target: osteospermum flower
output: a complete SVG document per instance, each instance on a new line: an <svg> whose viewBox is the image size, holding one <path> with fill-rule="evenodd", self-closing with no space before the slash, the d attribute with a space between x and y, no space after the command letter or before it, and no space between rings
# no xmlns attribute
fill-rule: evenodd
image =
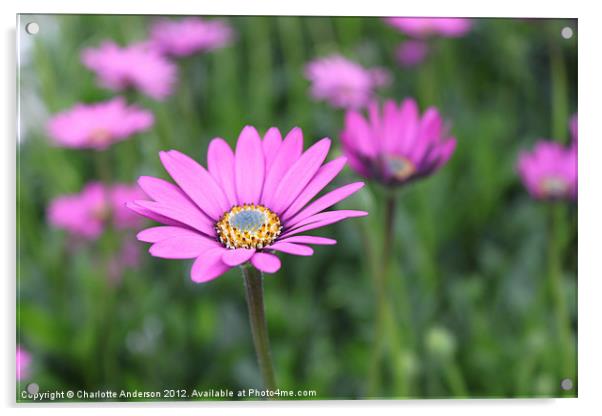
<svg viewBox="0 0 602 416"><path fill-rule="evenodd" d="M156 50L144 43L130 45L125 47L121 47L114 43L108 41L103 43L97 48L89 48L84 50L82 54L82 61L85 66L95 72L101 84L107 88L117 91L121 91L131 88L138 90L154 99L161 100L170 95L177 79L177 66Z"/></svg>
<svg viewBox="0 0 602 416"><path fill-rule="evenodd" d="M471 29L472 23L470 19L460 18L420 18L398 17L387 17L385 22L406 34L415 37L425 37L435 35L446 37L460 37L464 35Z"/></svg>
<svg viewBox="0 0 602 416"><path fill-rule="evenodd" d="M333 55L310 62L305 69L306 76L311 82L311 95L318 100L325 100L334 107L345 108L359 108L364 106L373 98L375 89L390 84L390 74L382 68L367 69L358 64L339 55Z"/></svg>
<svg viewBox="0 0 602 416"><path fill-rule="evenodd" d="M187 156L175 150L160 152L160 160L176 184L152 177L140 177L139 184L152 200L140 200L128 204L130 209L163 225L139 232L138 239L152 244L149 251L153 256L171 259L195 259L191 272L192 281L205 282L216 278L231 268L249 262L256 268L267 273L275 273L282 264L274 252L305 256L311 255L313 251L309 244L336 244L332 239L307 235L303 233L352 217L363 216L366 212L350 210L325 210L362 188L363 183L357 182L336 189L312 201L318 194L342 170L346 159L341 157L324 164L330 145L330 139L322 139L303 152L303 138L300 128L293 128L283 140L278 129L272 127L262 139L254 127L248 126L241 131L234 152L222 138L211 140L208 151L208 170Z"/></svg>
<svg viewBox="0 0 602 416"><path fill-rule="evenodd" d="M153 124L154 118L152 113L133 105L128 105L123 98L118 97L108 101L94 104L78 104L70 109L55 115L48 121L47 130L52 140L58 145L73 148L90 148L98 150L105 149L115 142L124 140L139 132L149 129Z"/></svg>
<svg viewBox="0 0 602 416"><path fill-rule="evenodd" d="M21 380L27 378L29 375L29 369L31 362L31 356L29 352L20 346L16 346L16 376L17 380Z"/></svg>
<svg viewBox="0 0 602 416"><path fill-rule="evenodd" d="M523 152L519 155L518 166L518 171L525 186L531 195L536 199L545 200L575 199L577 194L577 151L575 146L567 148L556 142L545 140L540 140L536 144L532 152Z"/></svg>
<svg viewBox="0 0 602 416"><path fill-rule="evenodd" d="M191 55L195 53L209 51L226 46L233 39L233 32L230 26L223 21L215 20L206 20L196 17L189 17L177 21L165 19L158 20L152 27L151 32L151 45L161 52L168 55L180 57Z"/></svg>
<svg viewBox="0 0 602 416"><path fill-rule="evenodd" d="M408 40L399 45L396 51L396 57L401 66L406 67L412 67L417 65L423 62L426 57L428 53L428 46L426 42L419 40Z"/></svg>
<svg viewBox="0 0 602 416"><path fill-rule="evenodd" d="M79 194L60 196L53 200L48 209L48 222L56 228L64 229L74 236L92 240L98 238L102 233L109 220L118 229L138 228L141 224L140 217L134 214L126 208L126 203L141 198L142 193L138 187L120 184L113 185L109 188L99 182L93 182L86 185Z"/></svg>
<svg viewBox="0 0 602 416"><path fill-rule="evenodd" d="M399 106L392 100L387 101L382 108L382 114L375 102L370 104L367 118L355 111L348 111L345 118L345 126L341 136L343 150L352 169L364 177L376 180L387 185L400 185L432 173L444 165L455 151L456 139L449 136L437 109L433 107L429 108L420 116L418 107L414 99L406 99Z"/></svg>

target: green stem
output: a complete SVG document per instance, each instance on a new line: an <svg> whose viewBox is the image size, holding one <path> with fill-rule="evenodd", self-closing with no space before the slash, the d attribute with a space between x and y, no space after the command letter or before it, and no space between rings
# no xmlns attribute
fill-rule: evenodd
<svg viewBox="0 0 602 416"><path fill-rule="evenodd" d="M552 203L550 207L551 213L551 217L550 234L548 240L548 274L550 289L554 304L556 329L559 340L561 369L560 374L561 379L570 378L575 382L574 378L575 374L574 357L571 328L570 316L566 302L566 297L564 291L562 264L562 259L566 239L565 214L565 206L561 203Z"/></svg>
<svg viewBox="0 0 602 416"><path fill-rule="evenodd" d="M244 280L250 324L254 345L260 370L265 388L269 390L276 390L276 385L269 343L269 339L264 309L263 294L263 277L260 271L251 266L243 266L241 268Z"/></svg>

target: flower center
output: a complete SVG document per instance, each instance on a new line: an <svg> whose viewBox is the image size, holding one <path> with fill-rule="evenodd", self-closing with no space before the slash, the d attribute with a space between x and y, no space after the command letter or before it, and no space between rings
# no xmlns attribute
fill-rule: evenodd
<svg viewBox="0 0 602 416"><path fill-rule="evenodd" d="M561 197L567 194L569 190L569 185L566 181L559 177L547 177L542 179L539 184L539 189L543 196L550 197Z"/></svg>
<svg viewBox="0 0 602 416"><path fill-rule="evenodd" d="M231 249L242 248L262 248L268 246L280 235L282 228L279 217L269 209L261 205L249 204L237 205L223 215L216 225L216 230L219 238L222 244Z"/></svg>
<svg viewBox="0 0 602 416"><path fill-rule="evenodd" d="M112 138L111 133L107 129L103 128L97 128L90 132L89 136L89 140L91 144L98 145L104 145L110 142Z"/></svg>
<svg viewBox="0 0 602 416"><path fill-rule="evenodd" d="M393 155L389 155L385 157L385 164L386 168L390 174L398 180L402 181L407 179L415 173L416 169L413 163L408 159L404 157L400 156Z"/></svg>

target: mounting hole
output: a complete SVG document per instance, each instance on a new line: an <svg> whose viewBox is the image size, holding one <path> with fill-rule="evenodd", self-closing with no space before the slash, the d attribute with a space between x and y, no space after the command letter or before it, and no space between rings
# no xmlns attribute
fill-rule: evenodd
<svg viewBox="0 0 602 416"><path fill-rule="evenodd" d="M573 32L572 28L567 26L567 27L562 28L561 32L561 36L565 39L571 39L573 36Z"/></svg>
<svg viewBox="0 0 602 416"><path fill-rule="evenodd" d="M571 390L573 387L573 383L571 379L567 378L561 381L561 388L566 391Z"/></svg>
<svg viewBox="0 0 602 416"><path fill-rule="evenodd" d="M40 28L39 26L40 25L35 22L31 22L27 24L26 23L25 29L28 34L33 35L37 34L38 33Z"/></svg>

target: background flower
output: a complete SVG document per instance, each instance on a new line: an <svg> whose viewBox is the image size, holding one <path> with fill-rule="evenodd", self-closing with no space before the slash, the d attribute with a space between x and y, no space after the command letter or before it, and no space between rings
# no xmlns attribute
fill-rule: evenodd
<svg viewBox="0 0 602 416"><path fill-rule="evenodd" d="M129 88L135 89L157 100L162 100L171 94L177 78L177 67L146 43L134 44L125 47L121 47L110 41L105 41L97 48L89 48L84 50L82 54L82 61L85 66L95 72L101 84L110 89L117 91L123 91Z"/></svg>
<svg viewBox="0 0 602 416"><path fill-rule="evenodd" d="M417 37L424 37L432 35L436 35L446 37L459 37L464 35L471 29L472 25L471 19L457 18L420 18L398 17L389 17L384 20L390 25L410 36Z"/></svg>
<svg viewBox="0 0 602 416"><path fill-rule="evenodd" d="M235 153L223 139L217 138L210 143L208 154L208 171L189 157L174 150L160 153L162 163L177 185L156 178L140 177L139 184L152 201L139 200L128 204L131 210L165 225L148 229L138 234L139 239L153 244L149 251L155 257L182 259L195 258L191 273L192 281L205 282L216 278L231 268L249 262L264 273L275 273L280 267L280 260L272 252L279 252L302 256L313 255L313 250L305 244L334 244L335 240L301 234L348 218L366 215L364 211L342 210L324 211L361 188L364 184L359 182L338 188L314 200L313 199L343 168L346 159L340 158L323 165L330 147L330 139L322 139L304 152L302 132L296 127L282 140L279 130L272 127L262 140L255 128L248 126L241 131Z"/></svg>
<svg viewBox="0 0 602 416"><path fill-rule="evenodd" d="M196 17L188 17L177 21L163 18L155 22L151 29L151 38L150 42L153 47L165 54L179 57L191 55L195 53L210 51L225 46L232 41L233 33L231 27L224 22L219 20L207 20Z"/></svg>
<svg viewBox="0 0 602 416"><path fill-rule="evenodd" d="M430 174L445 164L454 152L457 140L449 136L437 108L429 107L421 117L416 102L412 99L406 99L399 106L392 100L385 101L381 111L375 101L369 106L367 118L355 111L348 111L345 118L345 127L341 134L341 139L344 153L348 158L350 166L363 177L374 179L388 185L399 185Z"/></svg>
<svg viewBox="0 0 602 416"><path fill-rule="evenodd" d="M412 67L418 65L424 61L428 54L428 45L426 42L417 40L409 40L404 42L399 45L396 51L396 56L399 63L404 67Z"/></svg>
<svg viewBox="0 0 602 416"><path fill-rule="evenodd" d="M21 346L17 346L16 351L16 374L17 380L21 380L25 379L29 377L29 369L32 359L30 353Z"/></svg>
<svg viewBox="0 0 602 416"><path fill-rule="evenodd" d="M60 146L75 148L90 148L98 150L104 150L112 144L126 139L135 134L149 129L153 124L154 118L152 113L133 105L128 105L124 99L119 96L108 101L94 104L78 104L72 108L55 115L48 122L47 130L52 140Z"/></svg>

